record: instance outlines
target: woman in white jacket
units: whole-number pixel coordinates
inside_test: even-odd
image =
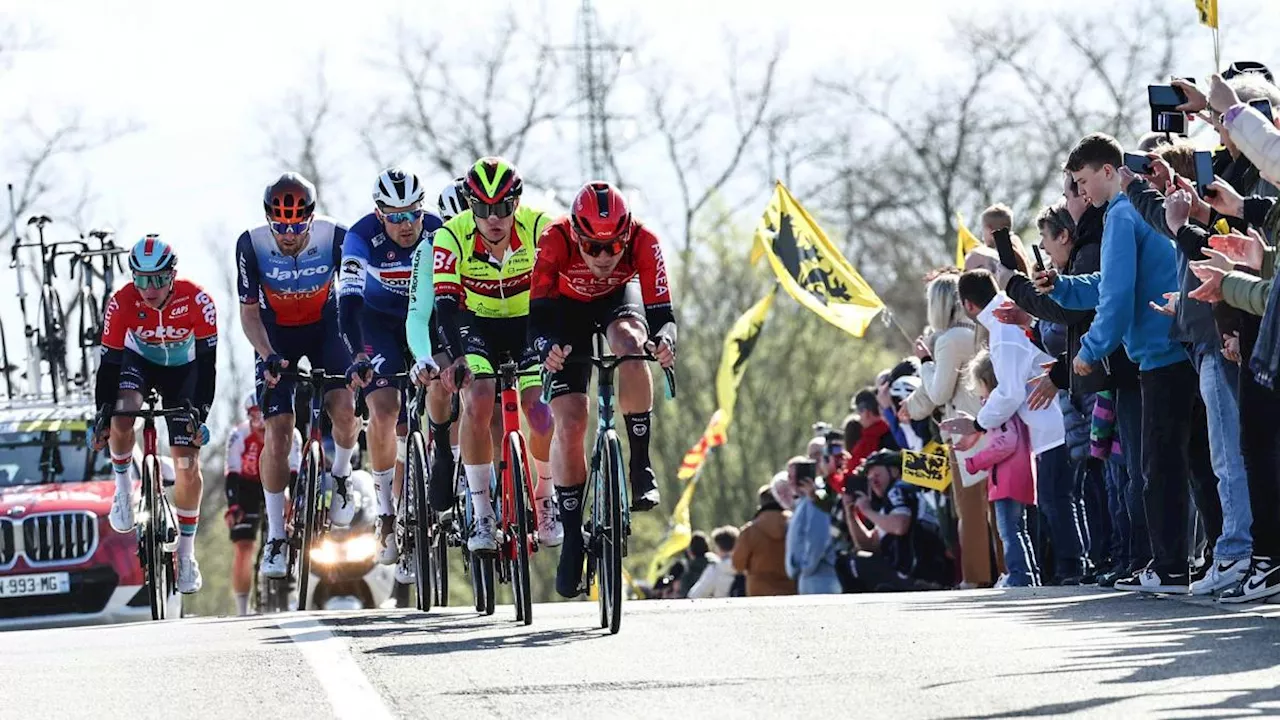
[[[958,297],[958,274],[948,273],[937,276],[927,287],[927,310],[932,346],[931,351],[923,340],[917,343],[917,353],[924,362],[921,369],[922,386],[906,399],[903,407],[913,420],[924,420],[941,407],[944,417],[955,417],[959,411],[976,416],[982,406],[963,381],[965,368],[979,350],[974,326],[965,316]],[[957,510],[961,551],[962,588],[989,587],[993,582],[990,558],[992,547],[989,507],[985,477],[976,478],[964,475],[963,464],[953,452],[950,459],[953,474],[952,491]]]

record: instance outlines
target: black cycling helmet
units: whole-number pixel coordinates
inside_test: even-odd
[[[886,449],[882,449],[874,452],[865,459],[862,465],[862,472],[867,472],[873,467],[895,468],[901,472],[902,464],[902,456],[900,452]]]

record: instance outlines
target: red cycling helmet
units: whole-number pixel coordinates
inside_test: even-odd
[[[631,214],[624,196],[618,189],[606,182],[592,182],[583,187],[575,197],[571,213],[571,223],[574,230],[581,238],[591,241],[605,242],[625,237],[629,233],[631,222]]]
[[[266,215],[271,222],[286,223],[299,223],[308,220],[314,213],[316,202],[316,190],[314,185],[298,173],[289,172],[282,175],[265,190],[263,198]]]

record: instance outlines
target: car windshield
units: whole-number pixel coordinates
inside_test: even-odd
[[[93,454],[86,442],[86,432],[82,430],[8,432],[0,433],[0,487],[9,487],[56,483],[71,483],[82,482],[97,477],[110,477],[111,472],[109,455],[105,451]]]

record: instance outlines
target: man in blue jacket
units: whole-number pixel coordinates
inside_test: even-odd
[[[1123,166],[1123,150],[1117,141],[1105,134],[1092,134],[1079,141],[1068,158],[1067,169],[1094,207],[1106,208],[1102,246],[1101,271],[1085,275],[1058,277],[1054,271],[1036,273],[1037,288],[1068,309],[1096,308],[1096,315],[1072,364],[1076,375],[1088,376],[1120,343],[1139,366],[1143,400],[1142,445],[1145,505],[1153,559],[1150,565],[1130,578],[1116,582],[1115,588],[1154,592],[1188,592],[1187,536],[1189,419],[1196,399],[1197,377],[1184,348],[1170,337],[1171,319],[1151,307],[1163,304],[1164,294],[1178,291],[1177,256],[1173,241],[1150,228],[1123,193],[1118,168]]]

